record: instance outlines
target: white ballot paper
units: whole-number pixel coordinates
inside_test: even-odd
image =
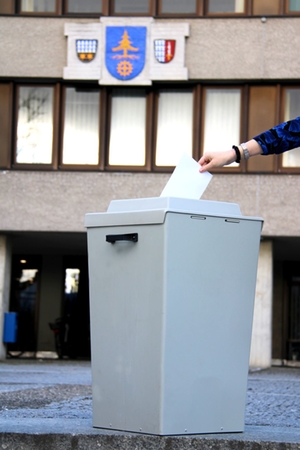
[[[176,197],[194,199],[198,199],[202,196],[210,181],[212,176],[209,172],[199,173],[199,165],[192,157],[187,154],[183,154],[183,155],[173,172],[170,178],[160,196],[163,197]]]

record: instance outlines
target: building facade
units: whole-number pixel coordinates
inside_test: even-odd
[[[283,121],[300,115],[300,0],[104,0],[79,1],[75,0],[0,0],[0,311],[0,335],[3,335],[4,313],[11,310],[19,313],[19,336],[17,344],[9,344],[10,351],[45,352],[54,350],[54,337],[48,324],[59,317],[68,318],[70,353],[77,356],[89,356],[89,316],[86,235],[83,218],[87,212],[105,211],[112,199],[159,196],[183,151],[197,159],[207,150],[228,149]],[[250,365],[258,367],[267,367],[273,364],[299,365],[300,361],[300,215],[299,201],[300,181],[300,150],[296,149],[280,156],[261,156],[216,170],[203,199],[239,203],[243,215],[264,217],[258,271]],[[0,357],[5,359],[7,348],[0,342]],[[239,274],[232,273],[232,283],[237,282]]]

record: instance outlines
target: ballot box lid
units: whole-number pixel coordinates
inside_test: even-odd
[[[155,197],[151,198],[140,198],[132,199],[112,200],[109,205],[107,212],[91,213],[86,214],[85,219],[85,227],[128,225],[133,224],[148,224],[163,223],[168,212],[175,213],[189,214],[210,216],[234,218],[243,218],[239,205],[235,203],[222,202],[206,200],[199,200],[182,198],[168,197]],[[251,220],[263,220],[259,218],[245,217]]]

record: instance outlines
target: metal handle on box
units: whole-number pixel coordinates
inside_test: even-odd
[[[126,234],[118,234],[106,235],[106,242],[114,244],[117,241],[126,241],[135,243],[138,242],[138,233],[130,233]]]

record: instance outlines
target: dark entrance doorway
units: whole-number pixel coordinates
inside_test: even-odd
[[[287,359],[291,361],[300,361],[300,264],[293,263],[288,265],[288,292],[286,308],[287,314]]]
[[[274,238],[273,245],[273,316],[272,339],[272,352],[273,364],[278,365],[286,365],[296,367],[300,366],[300,237],[286,238],[279,238]]]
[[[11,291],[10,300],[10,311],[17,313],[18,320],[17,339],[16,343],[8,345],[8,352],[13,356],[18,356],[25,352],[36,352],[37,348],[38,313],[39,299],[39,285],[41,265],[41,256],[15,255],[12,261]]]
[[[286,352],[286,359],[290,361],[300,361],[300,262],[286,262],[284,265],[284,270],[286,285],[284,300],[284,336]]]
[[[62,316],[67,325],[67,340],[66,351],[70,357],[90,357],[90,329],[89,306],[88,266],[86,257],[80,256],[71,256],[69,257],[64,257],[64,292],[62,310]]]
[[[11,234],[13,260],[12,265],[10,304],[9,311],[20,312],[20,324],[17,343],[13,345],[8,345],[8,350],[23,351],[25,357],[51,357],[55,347],[55,338],[48,324],[66,315],[70,315],[72,330],[69,335],[72,339],[73,355],[79,357],[88,357],[90,353],[89,324],[89,302],[88,285],[86,232],[76,233],[26,232]],[[70,271],[66,269],[71,269],[71,273],[76,273],[77,292],[72,289],[66,289],[66,280],[70,275]]]

